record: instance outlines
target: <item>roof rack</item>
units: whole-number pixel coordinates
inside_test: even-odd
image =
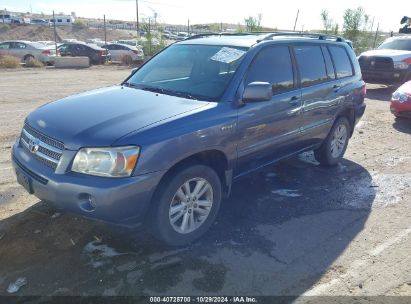
[[[345,42],[345,39],[339,36],[319,33],[309,33],[289,32],[276,32],[272,33],[269,33],[263,38],[257,41],[258,42],[269,40],[274,37],[279,36],[295,36],[304,37],[315,38],[321,40],[334,40],[338,42]]]
[[[197,34],[184,39],[185,41],[188,40],[194,39],[207,37],[212,36],[239,36],[252,35],[267,34],[267,32],[236,32],[232,33],[228,32],[213,32],[209,33]]]
[[[214,32],[210,33],[206,33],[194,35],[183,40],[188,40],[207,37],[212,36],[234,36],[257,35],[266,35],[258,39],[256,43],[269,40],[274,37],[281,36],[289,36],[306,37],[313,38],[321,40],[334,40],[338,42],[348,42],[344,38],[340,36],[320,33],[312,33],[290,32],[241,32],[235,33],[219,32]]]

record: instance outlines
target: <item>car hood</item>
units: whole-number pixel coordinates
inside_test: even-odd
[[[405,83],[396,90],[402,92],[409,94],[410,96],[411,94],[411,81],[409,81]]]
[[[375,50],[371,50],[363,53],[359,56],[361,57],[365,56],[366,57],[370,56],[377,57],[388,57],[392,58],[394,61],[401,61],[411,57],[411,51],[398,50],[388,49],[377,49]]]
[[[170,118],[184,115],[208,105],[208,102],[193,100],[150,92],[137,89],[119,86],[115,86],[87,92],[62,99],[42,106],[28,116],[26,122],[31,126],[46,135],[63,142],[66,149],[75,150],[85,146],[109,146],[117,139],[129,133]]]

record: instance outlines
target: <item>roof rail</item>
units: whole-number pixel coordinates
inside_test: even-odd
[[[194,39],[207,37],[212,36],[238,36],[251,35],[255,35],[262,34],[262,32],[233,32],[235,33],[227,32],[210,32],[212,33],[207,33],[197,34],[189,37],[183,40],[189,40]],[[265,33],[267,33],[266,31]]]
[[[212,32],[213,33],[209,33],[195,34],[197,35],[190,36],[184,39],[184,41],[187,40],[195,39],[200,38],[202,38],[210,36],[215,36],[220,35],[220,33]]]
[[[321,40],[334,40],[338,42],[345,42],[345,38],[336,35],[332,35],[319,33],[309,33],[289,32],[276,32],[272,33],[269,33],[263,38],[257,41],[259,42],[269,40],[274,37],[279,36],[295,36],[304,37],[315,38]]]

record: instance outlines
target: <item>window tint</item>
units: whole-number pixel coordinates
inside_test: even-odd
[[[252,82],[267,82],[273,85],[273,93],[280,93],[292,89],[294,86],[294,80],[292,63],[288,46],[276,46],[274,47],[267,47],[259,52],[253,61],[248,71],[245,84],[248,84]]]
[[[1,43],[0,45],[0,49],[8,49],[9,47],[9,43]]]
[[[327,75],[329,79],[334,79],[336,78],[335,73],[334,67],[328,50],[326,46],[325,48],[323,45],[322,50],[324,57],[326,65]]]
[[[296,58],[299,68],[301,80],[301,85],[304,87],[317,84],[328,80],[324,59],[320,46],[310,46],[299,46],[295,47]]]
[[[335,66],[338,78],[348,77],[353,75],[353,72],[351,62],[346,51],[343,47],[342,47],[333,46],[329,47]]]

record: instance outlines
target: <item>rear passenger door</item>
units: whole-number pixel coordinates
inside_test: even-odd
[[[300,135],[300,123],[301,93],[298,88],[290,48],[284,44],[283,46],[268,46],[264,48],[256,55],[247,72],[244,81],[244,87],[253,82],[267,82],[272,84],[273,96],[270,101],[254,102],[248,102],[238,110],[238,126],[239,134],[238,151],[237,176],[267,164],[283,156],[294,152],[298,143],[297,139]]]
[[[294,52],[299,73],[299,79],[302,96],[302,129],[304,146],[309,146],[319,144],[327,135],[329,131],[339,104],[342,100],[339,92],[341,85],[340,81],[337,79],[332,61],[327,47],[319,45],[310,45],[306,44],[294,46]]]

